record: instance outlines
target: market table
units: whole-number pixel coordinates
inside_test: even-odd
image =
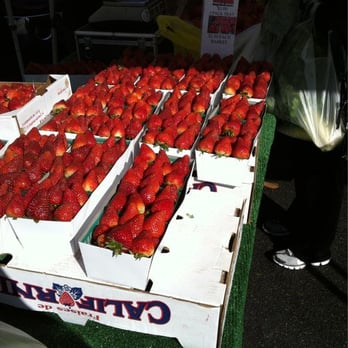
[[[123,330],[110,327],[90,321],[84,326],[74,324],[62,321],[57,315],[53,314],[25,310],[12,307],[4,304],[0,304],[0,320],[12,325],[28,333],[49,347],[66,347],[75,348],[92,347],[151,347],[181,347],[176,339]],[[222,341],[222,347],[242,347],[243,337],[243,329],[244,309],[247,293],[249,274],[253,252],[254,240],[259,209],[263,190],[265,174],[275,130],[276,120],[272,114],[265,114],[258,142],[256,157],[256,172],[249,217],[249,222],[243,226],[243,231],[235,270],[233,278],[231,293],[227,311]]]

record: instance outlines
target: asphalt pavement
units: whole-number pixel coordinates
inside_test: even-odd
[[[347,187],[345,187],[345,194],[336,235],[332,248],[332,259],[329,265],[320,267],[307,267],[303,270],[295,271],[287,270],[278,266],[271,261],[270,254],[275,242],[280,243],[264,233],[260,228],[257,229],[254,246],[254,251],[249,278],[249,285],[245,307],[243,348],[342,348],[347,347]],[[264,189],[264,196],[260,210],[270,202],[285,209],[294,195],[292,182],[279,182],[280,186],[278,189]]]

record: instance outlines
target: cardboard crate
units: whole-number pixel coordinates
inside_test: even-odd
[[[63,321],[84,325],[89,321],[93,321],[116,328],[160,336],[176,338],[183,347],[204,348],[220,348],[227,309],[242,233],[243,209],[244,203],[240,203],[240,197],[222,196],[218,199],[212,198],[211,193],[205,191],[193,190],[187,195],[188,199],[176,215],[194,214],[197,218],[182,219],[179,227],[177,221],[170,227],[171,231],[161,243],[161,248],[154,258],[150,274],[153,284],[147,291],[135,290],[86,277],[80,258],[71,256],[63,257],[54,264],[27,267],[24,256],[14,254],[9,262],[1,262],[0,271],[0,302],[13,306],[30,310],[57,314]],[[0,253],[6,253],[6,246],[1,244]],[[210,202],[215,204],[212,212]],[[202,206],[202,202],[208,203]]]
[[[88,224],[95,211],[99,211],[104,202],[110,199],[113,188],[118,186],[119,181],[132,158],[134,144],[130,143],[125,151],[110,170],[104,179],[92,193],[76,215],[71,221],[50,221],[42,220],[38,221],[28,218],[13,218],[5,216],[2,217],[0,227],[6,239],[4,245],[10,245],[16,250],[20,249],[23,254],[33,254],[32,261],[37,262],[44,260],[49,263],[64,255],[73,255],[79,250],[78,245],[78,238]],[[6,243],[6,240],[11,240],[11,243]],[[11,233],[15,236],[14,240],[11,236]]]
[[[27,133],[32,128],[41,124],[52,108],[53,104],[58,101],[63,99],[65,100],[69,98],[72,94],[70,82],[68,75],[50,75],[46,82],[37,82],[37,95],[25,105],[22,108],[5,113],[0,115],[0,139],[7,140],[19,135]],[[32,84],[36,82],[22,82],[25,83]]]

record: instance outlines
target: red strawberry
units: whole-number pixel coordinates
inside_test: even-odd
[[[87,201],[89,197],[87,193],[84,189],[82,185],[83,184],[75,183],[74,183],[71,188],[75,193],[78,201],[81,207],[82,206],[87,202]]]
[[[236,142],[233,148],[232,156],[241,159],[248,159],[250,156],[251,146],[251,142],[245,139],[246,138],[239,137]]]
[[[166,213],[165,220],[168,221],[170,219],[174,212],[175,206],[175,201],[177,201],[170,198],[157,199],[156,197],[156,199],[151,206],[150,211],[153,213],[159,211],[163,211]]]
[[[176,138],[175,141],[174,146],[179,149],[182,150],[187,150],[191,148],[198,134],[200,127],[201,126],[196,127],[196,125],[192,125]]]
[[[27,172],[32,183],[36,183],[37,182],[42,178],[43,174],[41,167],[39,162],[35,162],[31,167],[27,169]]]
[[[92,146],[96,144],[97,143],[95,138],[92,132],[88,130],[83,133],[79,134],[77,134],[71,146],[71,148],[72,150],[85,145],[89,145]]]
[[[29,178],[29,176],[27,172],[23,171],[19,173],[14,180],[13,187],[13,191],[16,193],[21,193],[25,192],[30,188],[32,184]]]
[[[142,142],[148,144],[155,145],[157,136],[160,132],[160,130],[154,129],[150,130],[147,130],[145,134],[144,134],[142,138]]]
[[[7,191],[7,192],[2,195],[1,194],[0,205],[0,217],[1,217],[5,214],[6,210],[6,208],[8,204],[11,200],[14,195],[15,194],[11,191]]]
[[[83,162],[86,158],[90,151],[92,147],[91,145],[87,144],[79,147],[77,147],[73,149],[71,149],[71,154],[73,158],[80,162]]]
[[[168,129],[168,128],[158,133],[160,134],[158,134],[156,137],[155,143],[160,146],[164,149],[168,149],[168,147],[174,147],[174,143],[176,134],[176,129],[175,132],[171,129]]]
[[[27,216],[35,220],[51,220],[52,218],[52,213],[49,201],[48,195],[48,191],[44,189],[40,189],[35,195],[29,203],[26,209],[26,216]]]
[[[104,225],[110,228],[117,226],[119,222],[119,215],[116,210],[109,206],[107,206],[104,211],[100,219],[99,223],[100,225]]]
[[[105,241],[104,243],[106,248],[113,250],[113,255],[118,256],[123,252],[127,252],[132,246],[133,240],[132,234],[128,227],[123,225],[118,225],[113,228],[105,232]],[[100,241],[97,243],[101,244]]]
[[[129,195],[122,212],[120,216],[119,222],[120,224],[124,224],[125,223],[131,219],[136,215],[145,213],[145,204],[141,196],[138,192],[134,192]]]
[[[136,119],[132,119],[129,124],[126,128],[126,137],[129,139],[133,139],[141,132],[143,127],[143,123],[140,120]]]
[[[11,200],[7,204],[5,213],[6,215],[14,218],[23,217],[25,216],[25,208],[22,195],[18,193],[12,196]]]
[[[176,159],[171,165],[172,171],[176,171],[177,170],[181,172],[184,176],[188,175],[190,170],[190,157],[189,155],[185,155]]]
[[[175,184],[168,184],[157,194],[156,199],[157,200],[169,199],[175,202],[177,201],[178,197],[178,190]]]
[[[109,202],[108,207],[109,208],[113,209],[118,213],[120,213],[127,201],[127,196],[124,192],[120,191],[118,191],[111,199]]]
[[[93,231],[91,240],[92,244],[97,245],[101,247],[105,247],[106,239],[106,233],[110,228],[109,226],[102,224],[98,224],[94,229]]]
[[[181,170],[177,169],[179,170],[174,170],[165,176],[164,181],[167,185],[171,185],[172,184],[176,186],[178,190],[182,189],[184,187],[185,177]]]
[[[56,206],[57,205],[61,204],[63,197],[63,192],[61,187],[59,187],[61,186],[57,184],[53,186],[48,190],[48,195],[49,203]]]
[[[240,132],[241,128],[241,122],[239,121],[227,121],[222,127],[222,135],[234,136],[238,136]]]
[[[0,174],[4,174],[11,173],[21,172],[23,168],[24,164],[24,159],[23,154],[16,156],[10,160],[4,165],[0,168]]]
[[[58,206],[54,211],[53,215],[55,220],[60,221],[71,221],[75,216],[78,212],[80,208],[80,205],[72,202],[65,202]]]
[[[161,237],[164,233],[166,228],[166,212],[164,211],[157,211],[155,212],[150,214],[146,216],[143,225],[143,231],[147,231],[152,237],[161,238]]]
[[[112,127],[110,134],[112,136],[118,138],[125,138],[126,132],[125,127],[122,121],[118,118],[117,118],[113,120]]]
[[[212,134],[208,133],[200,139],[197,145],[197,150],[208,153],[213,153],[214,148],[215,144],[218,139],[218,136],[214,133]]]
[[[131,252],[137,260],[143,257],[151,257],[153,254],[158,244],[159,240],[158,238],[153,238],[150,234],[146,233],[141,233],[138,237],[134,239],[131,248]]]
[[[55,141],[54,139],[54,143],[55,155],[58,156],[63,156],[63,155],[66,151],[68,147],[68,143],[64,133],[60,132],[57,135]]]
[[[49,172],[53,164],[55,157],[53,153],[51,151],[47,150],[43,152],[39,155],[38,162],[40,165],[40,169],[44,172]]]
[[[221,156],[230,157],[232,153],[232,141],[233,141],[232,137],[228,136],[225,136],[218,140],[214,147],[214,153],[219,156]]]
[[[152,203],[153,203],[160,188],[160,185],[157,179],[156,178],[152,178],[147,185],[141,188],[140,187],[139,193],[143,201],[146,206]]]
[[[88,193],[92,193],[98,186],[99,185],[97,177],[95,170],[91,170],[86,176],[82,184],[84,190]]]

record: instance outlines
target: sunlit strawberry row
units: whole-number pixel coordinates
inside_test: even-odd
[[[266,61],[256,61],[251,63],[242,56],[238,62],[238,63],[236,68],[233,73],[229,75],[225,83],[223,91],[225,94],[232,95],[240,94],[244,95],[249,98],[262,99],[266,98],[269,86],[271,79],[272,67],[270,63]]]
[[[36,220],[47,220],[68,221],[72,220],[89,198],[90,194],[94,191],[106,176],[119,157],[123,154],[127,146],[125,138],[110,137],[103,143],[98,143],[92,133],[88,131],[82,134],[78,134],[70,146],[64,133],[43,135],[34,127],[28,134],[20,136],[7,147],[4,154],[0,159],[0,216],[6,215],[15,218],[26,217]]]
[[[191,148],[195,141],[199,133],[210,104],[210,92],[204,86],[198,95],[195,90],[191,89],[184,93],[177,87],[171,92],[169,97],[164,102],[160,112],[151,115],[147,123],[145,133],[142,138],[142,141],[148,144],[157,145],[166,150],[171,147],[181,150],[187,150]]]
[[[156,154],[147,144],[142,144],[138,153],[134,159],[132,166],[128,169],[118,185],[116,193],[107,204],[92,234],[92,243],[101,247],[112,249],[115,255],[125,252],[133,254],[135,258],[148,257],[152,255],[165,231],[168,223],[174,212],[179,195],[184,186],[186,179],[190,172],[190,156],[185,156],[177,159],[172,163],[165,151],[161,150]]]
[[[242,159],[246,159],[250,157],[253,142],[258,132],[261,125],[263,113],[265,109],[265,101],[263,100],[253,104],[249,104],[248,98],[240,94],[238,94],[232,97],[221,99],[218,113],[210,118],[205,128],[201,131],[201,136],[197,145],[196,149],[200,151],[220,156],[231,157]]]

